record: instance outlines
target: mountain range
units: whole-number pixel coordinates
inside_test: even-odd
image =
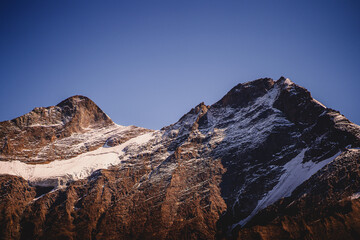
[[[360,239],[360,127],[351,122],[338,111],[328,108],[313,98],[309,91],[286,78],[282,77],[278,80],[264,78],[237,85],[217,102],[209,106],[201,103],[184,115],[175,123],[158,130],[153,130],[135,126],[121,126],[116,124],[91,100],[84,96],[73,96],[52,107],[39,107],[20,117],[0,123],[0,239],[252,239]]]

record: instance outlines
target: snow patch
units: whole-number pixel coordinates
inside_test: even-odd
[[[85,133],[74,133],[70,136],[53,142],[43,147],[35,157],[30,160],[35,162],[41,160],[47,159],[49,155],[53,152],[61,152],[61,154],[65,159],[70,157],[82,152],[89,146],[94,145],[97,143],[102,143],[106,141],[110,137],[114,135],[119,135],[128,131],[131,131],[131,126],[122,126],[115,124],[99,129],[100,128],[88,128],[84,129]]]
[[[351,201],[352,200],[360,198],[360,192],[359,192],[352,194],[352,196],[350,196]]]
[[[288,85],[289,86],[295,84],[288,78],[286,78],[284,82],[284,84]]]
[[[62,126],[64,125],[62,121],[61,123],[51,124],[32,124],[28,127],[53,127]]]
[[[120,145],[110,148],[102,147],[93,151],[82,154],[67,160],[56,160],[47,164],[28,164],[18,161],[0,161],[0,174],[8,174],[22,177],[35,185],[44,186],[60,186],[66,184],[66,182],[85,178],[89,176],[95,171],[99,169],[105,169],[121,163],[121,157],[125,154],[123,150],[130,145],[140,146],[145,144],[153,138],[153,133],[150,132],[131,139]]]
[[[285,197],[289,197],[293,191],[297,187],[330,162],[342,153],[340,152],[329,158],[318,163],[310,161],[302,163],[305,153],[308,149],[303,149],[297,156],[283,166],[283,168],[285,171],[280,178],[278,184],[271,190],[260,200],[259,200],[257,205],[250,215],[236,224],[232,225],[232,229],[238,225],[244,226],[247,222],[261,210],[274,203],[281,198]]]

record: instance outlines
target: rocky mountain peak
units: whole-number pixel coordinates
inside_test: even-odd
[[[249,82],[245,83],[241,83],[237,85],[228,92],[223,98],[213,105],[215,107],[225,107],[227,106],[235,108],[238,107],[243,107],[247,105],[252,101],[261,96],[262,96],[274,86],[275,82],[270,78],[262,78]]]
[[[210,107],[204,104],[206,103],[202,102],[201,103],[197,105],[194,109],[195,114],[198,114],[200,111],[200,115],[202,113],[205,113],[208,109]]]
[[[64,118],[70,118],[70,122],[71,121],[80,127],[84,128],[88,127],[92,125],[108,125],[113,123],[111,119],[90,99],[87,97],[79,95],[75,95],[66,99],[55,106],[62,108],[62,113]]]
[[[19,129],[24,130],[30,127],[42,127],[71,128],[75,131],[80,131],[85,128],[95,125],[99,125],[106,126],[113,123],[111,119],[90,99],[84,96],[76,95],[66,99],[55,106],[45,107],[36,107],[30,112],[10,121],[6,121],[1,124],[5,124],[5,122]]]
[[[327,108],[312,97],[309,91],[282,76],[278,81],[265,78],[237,85],[216,103],[210,106],[200,103],[183,116],[174,124],[155,131],[132,126],[126,127],[113,124],[105,113],[89,99],[83,96],[73,96],[54,106],[46,108],[36,108],[31,112],[17,119],[0,123],[0,208],[4,213],[0,218],[0,239],[222,239],[303,239],[332,239],[334,229],[347,239],[359,239],[360,234],[359,215],[360,157],[360,127],[352,123],[337,111]]]
[[[54,144],[63,139],[68,138],[74,134],[77,134],[89,132],[110,127],[116,128],[116,124],[91,100],[84,96],[76,95],[66,99],[55,106],[45,107],[36,107],[30,112],[24,115],[9,121],[0,122],[0,156],[0,160],[15,159],[28,162],[36,161],[40,162],[52,160],[59,158],[63,153],[60,149],[65,149],[61,147],[57,150],[55,146],[49,146],[49,144]],[[65,154],[69,157],[76,155],[79,153],[95,148],[90,144],[81,150]],[[95,147],[100,147],[98,141]],[[50,155],[53,159],[48,159]]]
[[[73,105],[78,105],[78,103],[83,102],[92,102],[93,104],[93,101],[89,98],[85,96],[81,95],[73,95],[75,96],[71,96],[66,99],[62,101],[58,104],[56,105],[58,106]]]
[[[81,131],[81,128],[85,128],[93,126],[107,126],[113,124],[112,120],[95,104],[92,100],[87,97],[78,95],[67,98],[55,106],[62,108],[62,113],[64,118],[69,118],[70,125],[75,125],[80,128],[75,130]]]
[[[274,103],[274,107],[282,111],[286,116],[289,120],[295,123],[308,124],[313,124],[321,114],[325,111],[326,107],[322,104],[313,98],[308,90],[294,83],[289,79],[282,77],[276,82],[281,88],[281,90],[278,95],[277,99]]]

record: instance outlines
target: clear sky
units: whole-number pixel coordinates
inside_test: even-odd
[[[123,125],[136,125],[153,129],[157,129],[175,122],[185,113],[202,101],[210,105],[217,101],[236,84],[264,77],[270,77],[276,80],[282,75],[311,91],[313,96],[327,106],[338,110],[355,123],[360,124],[360,0],[350,0],[299,1],[293,0],[238,0],[234,1],[218,0],[177,0],[79,1],[54,0],[32,1],[0,0],[0,121],[11,119],[31,111],[34,107],[55,105],[69,96],[79,94],[87,96],[97,103],[116,123]]]

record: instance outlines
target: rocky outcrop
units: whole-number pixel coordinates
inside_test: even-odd
[[[21,219],[28,204],[34,199],[36,195],[35,188],[28,185],[28,183],[23,179],[19,177],[7,175],[0,175],[0,210],[1,208],[0,221],[1,230],[0,233],[0,239],[20,239],[21,231]]]
[[[29,239],[237,239],[337,239],[341,236],[357,240],[360,230],[358,223],[359,203],[359,181],[358,167],[360,140],[360,127],[352,123],[338,112],[327,108],[312,98],[307,90],[284,78],[275,81],[267,78],[254,81],[237,85],[218,102],[210,106],[201,103],[189,111],[174,124],[155,131],[132,126],[126,127],[116,125],[90,100],[84,97],[75,96],[53,107],[34,111],[15,120],[2,122],[0,171],[9,171],[18,176],[2,175],[0,179],[0,210],[4,213],[0,221],[1,239]],[[8,163],[13,160],[35,163],[53,161],[48,164],[22,165],[15,171]],[[39,174],[54,163],[58,166],[57,173]],[[51,182],[49,176],[63,183],[45,185],[44,181]],[[53,133],[56,139],[52,140],[45,137]],[[71,170],[60,164],[72,164]],[[107,166],[94,172],[96,166]],[[81,169],[81,174],[77,172],[72,169]],[[43,180],[35,180],[41,175]],[[90,172],[88,163],[92,163]]]

